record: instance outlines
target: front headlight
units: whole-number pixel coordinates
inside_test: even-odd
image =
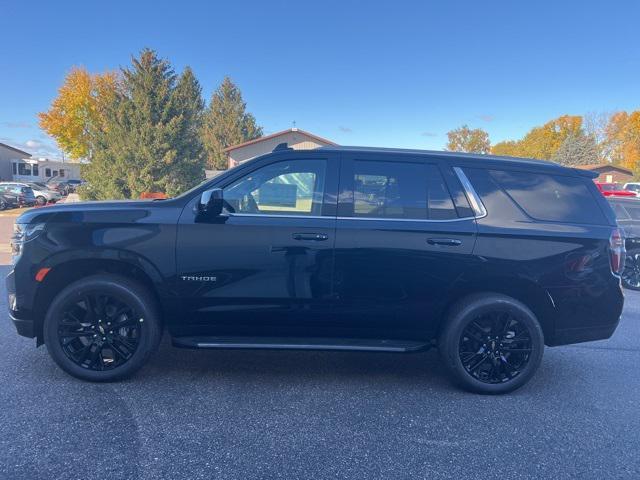
[[[14,223],[13,234],[11,241],[11,249],[13,262],[17,261],[23,250],[24,244],[36,238],[44,229],[45,224],[43,223],[26,224],[18,223]]]

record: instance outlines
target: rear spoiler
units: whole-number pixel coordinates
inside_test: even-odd
[[[576,168],[570,168],[573,172],[580,175],[588,178],[593,179],[597,178],[599,175],[599,173],[594,171]]]

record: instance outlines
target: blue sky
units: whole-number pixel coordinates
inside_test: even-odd
[[[55,142],[38,129],[36,113],[47,109],[70,66],[81,65],[96,73],[129,65],[131,55],[148,46],[172,62],[177,71],[190,64],[201,83],[206,100],[225,75],[230,75],[242,89],[247,105],[267,134],[296,125],[342,144],[443,149],[447,131],[463,124],[487,129],[493,142],[522,136],[529,128],[565,113],[574,114],[640,109],[640,1],[518,1],[514,0],[454,1],[263,1],[259,2],[121,1],[98,2],[3,0],[0,19],[0,140],[38,154],[59,155]]]

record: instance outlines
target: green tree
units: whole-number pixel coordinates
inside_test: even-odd
[[[480,153],[484,154],[489,153],[491,147],[488,133],[481,129],[470,129],[466,124],[460,127],[447,133],[448,141],[446,149],[452,151],[474,153]]]
[[[595,164],[599,162],[599,149],[594,135],[578,135],[572,134],[565,139],[558,150],[553,157],[553,161],[568,166],[573,166]]]
[[[120,90],[104,108],[104,121],[91,132],[91,163],[82,166],[82,173],[90,186],[82,192],[84,197],[94,199],[114,199],[137,198],[144,192],[163,192],[171,196],[181,193],[203,179],[205,156],[199,133],[201,128],[203,105],[200,86],[188,67],[178,78],[168,61],[159,58],[154,51],[145,48],[138,58],[133,58],[131,67],[122,71],[122,82]]]
[[[222,83],[213,94],[209,105],[205,113],[202,131],[202,138],[206,150],[208,167],[222,170],[228,167],[227,159],[224,149],[230,146],[260,137],[263,133],[262,128],[258,126],[253,115],[246,111],[246,105],[238,88],[229,77],[225,77]]]

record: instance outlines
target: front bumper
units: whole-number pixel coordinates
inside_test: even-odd
[[[9,315],[14,324],[18,334],[25,337],[32,338],[36,337],[35,324],[34,320],[30,319],[24,319],[18,318],[14,316],[13,311],[9,310]]]
[[[18,334],[26,337],[33,338],[37,335],[36,328],[36,323],[33,317],[32,309],[26,308],[26,298],[16,294],[15,281],[16,272],[13,270],[6,276],[6,285],[8,297],[8,305],[9,315],[16,328]]]

